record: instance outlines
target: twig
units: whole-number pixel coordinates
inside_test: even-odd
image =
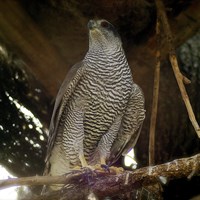
[[[159,87],[160,75],[160,20],[158,15],[157,19],[156,28],[157,50],[156,53],[156,62],[154,74],[154,80],[153,97],[152,108],[150,126],[149,145],[149,165],[154,165],[155,163],[155,133],[156,123],[158,104]]]
[[[161,20],[163,27],[164,32],[167,37],[169,48],[169,58],[175,75],[179,88],[189,116],[189,118],[199,138],[200,138],[200,128],[196,120],[191,104],[185,88],[184,83],[185,81],[188,82],[181,73],[179,68],[177,59],[174,46],[173,43],[173,39],[170,27],[168,21],[164,6],[162,0],[155,0],[157,9],[161,18]]]
[[[95,173],[91,171],[80,171],[62,176],[53,177],[47,176],[42,177],[40,176],[20,178],[13,178],[6,180],[0,180],[0,188],[10,187],[17,185],[36,185],[65,184],[73,184],[77,187],[65,188],[57,193],[59,196],[63,196],[67,199],[82,199],[83,195],[88,195],[88,192],[91,191],[99,197],[111,196],[125,193],[133,190],[133,188],[136,189],[162,181],[163,177],[167,181],[171,179],[179,178],[184,177],[188,177],[195,174],[200,173],[200,153],[192,157],[175,160],[171,162],[159,165],[141,168],[134,171],[124,171],[123,173],[115,175],[104,172],[99,172]],[[50,196],[46,195],[41,199],[50,199]],[[73,192],[78,189],[79,192]]]

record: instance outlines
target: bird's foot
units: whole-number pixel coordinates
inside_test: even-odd
[[[115,175],[120,174],[125,171],[124,170],[122,167],[120,167],[111,166],[109,167],[110,173],[117,174]]]
[[[95,171],[111,173],[112,174],[119,174],[123,172],[125,170],[121,167],[118,167],[106,165],[107,164],[97,164],[94,166],[95,170]]]
[[[97,164],[92,166],[95,172],[106,172],[104,171],[109,172],[109,166],[108,166],[105,164]]]
[[[93,172],[95,171],[95,167],[90,165],[80,168],[84,170],[84,171]]]
[[[95,167],[93,166],[87,165],[89,166],[83,167],[82,168],[83,172],[84,170],[84,179],[87,180],[88,185],[92,185],[93,184],[93,180],[96,175],[97,175],[95,169]]]
[[[72,170],[77,171],[78,171],[82,169],[82,167],[77,165],[78,166],[74,166],[72,169]]]
[[[109,166],[105,164],[101,164],[101,168],[106,172],[110,173],[110,167]]]
[[[93,183],[93,180],[94,178],[97,174],[95,170],[95,167],[93,166],[88,165],[86,166],[81,166],[77,165],[76,167],[75,165],[71,171],[71,173],[77,174],[75,173],[81,173],[82,175],[82,180],[83,182],[87,182],[89,186],[90,185],[94,184]]]
[[[97,164],[92,166],[90,165],[83,167],[79,166],[75,166],[73,169],[74,171],[78,171],[82,170],[89,174],[91,174],[95,175],[96,172],[106,172],[114,174],[119,174],[123,172],[125,170],[121,167],[109,166],[110,165],[102,164]]]
[[[95,167],[93,166],[87,165],[89,166],[83,166],[85,167],[80,166],[76,165],[78,166],[74,166],[72,170],[72,171],[76,171],[74,172],[78,171],[82,171],[90,173],[94,171],[95,171]]]

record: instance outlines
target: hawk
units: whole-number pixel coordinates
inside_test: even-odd
[[[46,166],[45,173],[53,176],[65,174],[76,166],[80,166],[84,167],[102,164],[110,165],[116,161],[121,155],[125,155],[135,144],[139,136],[143,121],[145,117],[144,102],[143,94],[139,86],[133,82],[132,74],[125,55],[120,37],[114,26],[106,20],[103,19],[99,20],[91,20],[88,22],[89,36],[89,49],[82,61],[74,65],[66,77],[59,91],[56,99],[49,130],[49,136],[46,160]]]

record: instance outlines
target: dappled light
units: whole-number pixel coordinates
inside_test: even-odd
[[[33,78],[26,73],[24,69],[24,65],[21,61],[14,58],[11,61],[5,60],[13,56],[7,53],[7,57],[1,57],[0,80],[1,85],[0,96],[0,112],[2,117],[0,118],[1,150],[5,154],[1,154],[1,164],[18,176],[25,175],[33,175],[37,173],[41,174],[43,169],[46,143],[46,139],[48,134],[47,124],[44,120],[48,120],[47,105],[44,101],[38,104],[39,99],[44,99],[44,97],[41,98],[41,90],[37,86],[35,90],[33,85]],[[42,106],[39,112],[40,119],[35,115],[40,106]]]

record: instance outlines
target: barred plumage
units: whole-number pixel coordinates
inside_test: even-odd
[[[90,30],[89,35],[90,42],[88,51],[83,61],[75,65],[67,76],[59,91],[56,101],[50,127],[50,133],[48,145],[46,164],[46,169],[45,173],[52,175],[59,175],[65,173],[77,165],[93,165],[102,163],[113,163],[119,156],[133,145],[139,136],[140,128],[144,119],[144,99],[140,88],[132,81],[132,75],[123,50],[120,38],[112,25],[108,22],[104,20],[90,20],[88,26]]]

